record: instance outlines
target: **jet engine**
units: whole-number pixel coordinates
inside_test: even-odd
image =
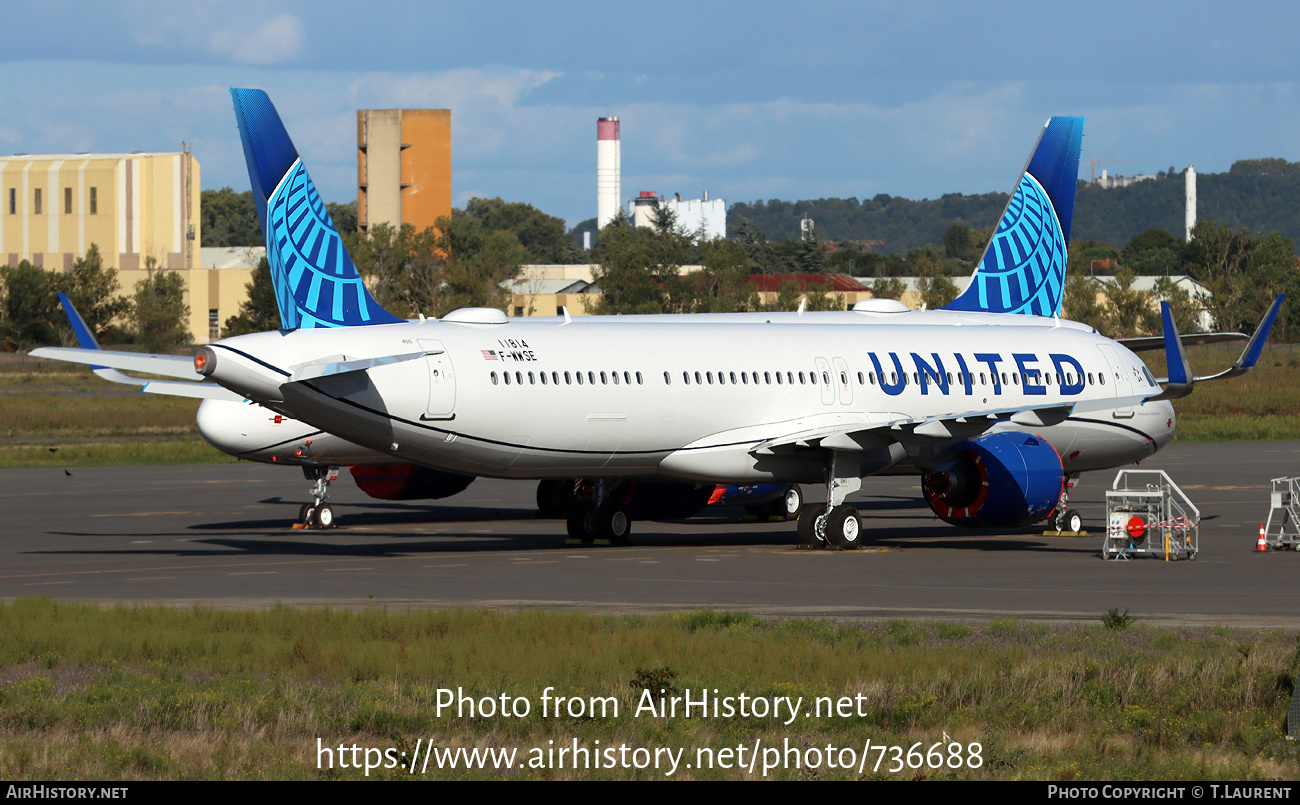
[[[370,497],[387,500],[416,500],[445,498],[463,491],[474,480],[474,476],[462,475],[410,464],[385,464],[381,465],[353,465],[349,469],[358,487]]]
[[[1046,518],[1056,507],[1062,491],[1065,478],[1060,457],[1046,440],[1021,432],[1000,432],[986,435],[960,445],[948,459],[923,471],[922,486],[924,497],[934,512],[947,523],[967,527],[1013,527],[1031,524]]]

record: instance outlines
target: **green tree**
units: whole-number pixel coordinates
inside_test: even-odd
[[[222,333],[223,337],[281,329],[282,325],[269,265],[267,259],[262,257],[250,280],[245,286],[248,297],[241,303],[237,314],[228,318],[224,324]]]
[[[526,203],[508,203],[499,198],[473,198],[466,204],[464,216],[478,220],[487,230],[511,232],[527,251],[531,262],[543,264],[571,264],[581,261],[581,251],[566,234],[564,220],[547,214]]]
[[[83,256],[75,260],[71,272],[64,275],[55,275],[54,284],[56,289],[65,292],[96,338],[105,338],[115,333],[112,329],[114,321],[128,312],[131,306],[131,301],[119,294],[120,287],[115,269],[105,268],[97,245],[92,243]]]
[[[827,260],[825,247],[815,238],[814,228],[810,228],[803,233],[798,245],[795,258],[796,269],[800,273],[825,273],[827,269]]]
[[[776,256],[763,231],[746,218],[742,216],[737,216],[736,239],[742,246],[748,259],[752,265],[752,270],[758,273],[776,273],[778,268]]]
[[[387,224],[375,224],[365,236],[359,233],[344,237],[345,243],[368,287],[378,303],[395,315],[411,318],[417,315],[441,316],[457,308],[481,306],[503,308],[509,303],[502,284],[517,276],[521,265],[530,257],[510,231],[488,229],[478,219],[460,215],[439,218],[434,227],[418,232],[408,223],[397,229]]]
[[[619,214],[600,231],[599,242],[592,255],[599,265],[594,271],[594,284],[600,288],[601,294],[593,312],[603,315],[661,313],[668,309],[669,301],[664,279],[670,270],[675,277],[677,266],[663,267],[658,262],[659,249],[652,230],[633,226],[621,209]]]
[[[357,200],[344,203],[331,202],[326,204],[326,210],[337,231],[341,233],[358,231]]]
[[[918,290],[926,309],[934,310],[942,307],[955,299],[958,293],[957,285],[943,272],[943,267],[938,261],[926,256],[921,256],[917,262]]]
[[[758,307],[756,286],[749,282],[749,259],[743,246],[738,242],[719,238],[701,242],[699,247],[702,270],[685,278],[696,283],[695,302],[691,312],[712,313],[744,312]]]
[[[255,203],[251,189],[237,194],[230,186],[217,190],[203,190],[200,195],[201,240],[203,246],[258,246],[264,243]]]
[[[1180,334],[1201,332],[1200,314],[1201,306],[1199,301],[1193,299],[1187,290],[1167,277],[1161,277],[1156,280],[1153,290],[1155,299],[1169,303],[1176,328]]]
[[[873,282],[871,287],[874,298],[900,300],[906,289],[905,283],[896,277],[885,277],[883,278],[878,278]]]
[[[136,283],[132,313],[134,339],[150,353],[162,353],[181,345],[190,343],[191,337],[187,324],[190,311],[184,300],[184,280],[178,272],[157,269],[157,258],[145,257],[146,277]]]
[[[1151,292],[1131,288],[1137,276],[1131,269],[1121,268],[1107,285],[1106,290],[1109,310],[1106,328],[1101,332],[1113,338],[1122,338],[1151,335],[1160,329],[1159,315],[1153,305],[1153,296]]]
[[[503,285],[519,275],[519,267],[531,257],[511,231],[487,229],[478,219],[454,215],[438,219],[432,249],[422,248],[412,255],[412,274],[421,283],[413,288],[410,304],[412,312],[440,316],[460,307],[493,307],[504,309],[510,300]]]
[[[1140,275],[1151,276],[1166,276],[1179,272],[1182,260],[1183,244],[1167,231],[1163,229],[1149,229],[1131,238],[1120,253],[1121,263]]]
[[[1101,282],[1091,277],[1086,272],[1072,271],[1067,274],[1063,296],[1062,315],[1066,319],[1086,324],[1101,332],[1106,331],[1108,327],[1107,303],[1097,300],[1101,291]]]
[[[7,349],[18,349],[63,342],[53,323],[61,316],[52,274],[24,259],[16,267],[0,269],[0,276],[3,280],[4,296],[3,314],[0,318],[0,334]]]
[[[1276,231],[1264,234],[1244,229],[1234,230],[1227,225],[1200,219],[1193,229],[1193,237],[1184,254],[1186,272],[1206,286],[1208,295],[1201,300],[1214,320],[1216,329],[1251,332],[1278,293],[1295,293],[1298,282],[1293,242]],[[1293,311],[1288,311],[1283,332],[1294,331],[1296,319]]]
[[[945,257],[952,259],[959,267],[970,268],[979,260],[986,240],[977,240],[979,233],[963,223],[953,223],[945,232],[943,239],[943,248]]]

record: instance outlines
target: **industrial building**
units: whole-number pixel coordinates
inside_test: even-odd
[[[117,269],[122,294],[131,295],[137,282],[147,276],[147,264],[181,273],[187,290],[185,300],[190,309],[188,328],[195,342],[207,342],[211,333],[209,322],[214,316],[233,315],[236,310],[222,311],[223,283],[204,273],[200,262],[199,201],[200,165],[193,155],[186,150],[168,153],[19,155],[0,158],[0,254],[7,265],[16,267],[23,259],[51,271],[70,271],[75,261],[96,244],[106,267]]]
[[[726,205],[724,199],[710,199],[706,190],[701,199],[684,200],[679,192],[672,200],[656,195],[654,191],[641,191],[638,197],[628,201],[628,213],[635,226],[653,227],[654,211],[660,207],[672,213],[682,231],[704,240],[709,240],[726,237]]]
[[[452,206],[450,109],[386,109],[382,110],[358,110],[357,115],[358,178],[358,228],[364,233],[377,223],[386,223],[396,228],[408,223],[420,231],[434,226],[438,218],[451,215]]]

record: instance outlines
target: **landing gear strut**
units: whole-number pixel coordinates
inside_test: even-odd
[[[568,536],[587,545],[603,538],[616,546],[628,543],[631,529],[631,520],[619,497],[625,482],[598,478],[590,487],[591,492],[575,499],[569,511],[566,521]]]
[[[312,483],[309,493],[314,502],[305,503],[300,507],[298,520],[294,525],[294,529],[327,528],[336,527],[334,510],[327,504],[329,484],[339,476],[339,466],[303,465],[304,477]]]
[[[1049,521],[1052,528],[1059,533],[1072,533],[1077,534],[1082,532],[1082,518],[1079,511],[1069,508],[1069,492],[1079,478],[1078,472],[1068,475],[1063,485],[1061,495]]]
[[[822,549],[829,545],[844,550],[857,550],[861,545],[863,528],[855,507],[844,503],[845,497],[861,488],[860,463],[857,454],[839,450],[833,451],[827,472],[827,503],[805,506],[799,518],[798,533],[800,548]]]

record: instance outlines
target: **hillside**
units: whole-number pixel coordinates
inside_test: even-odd
[[[728,232],[736,233],[743,217],[763,231],[770,240],[799,237],[799,221],[806,215],[815,221],[817,237],[823,240],[878,240],[877,253],[902,253],[925,244],[939,244],[950,224],[961,223],[977,229],[995,224],[1008,198],[1005,192],[976,195],[948,194],[933,200],[913,200],[881,194],[867,200],[828,198],[790,202],[776,200],[734,203],[728,212]],[[1257,231],[1276,231],[1300,242],[1300,164],[1271,158],[1238,161],[1225,173],[1198,173],[1198,217]],[[1156,178],[1109,190],[1080,181],[1074,215],[1073,240],[1102,240],[1120,247],[1145,229],[1162,228],[1182,239],[1184,179],[1183,172],[1160,172]]]

